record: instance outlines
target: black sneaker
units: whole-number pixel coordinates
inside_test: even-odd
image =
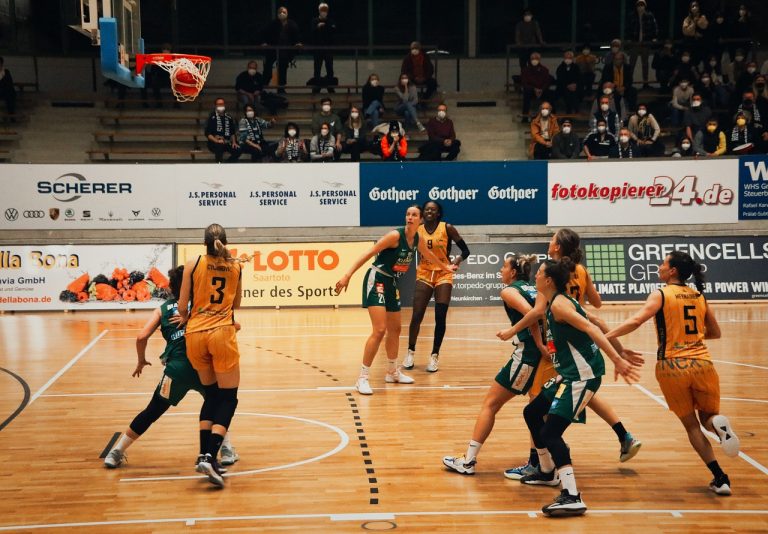
[[[197,471],[197,466],[201,463],[199,462],[205,461],[207,455],[203,454],[199,454],[195,462],[195,467]],[[221,473],[222,474],[227,473],[228,470],[220,464],[217,464],[217,468],[220,474]]]
[[[202,460],[197,465],[197,472],[207,475],[209,482],[218,487],[223,488],[224,486],[224,480],[220,469],[215,459],[210,454],[206,454]]]
[[[580,494],[575,495],[570,495],[568,491],[564,489],[552,504],[543,507],[542,511],[544,515],[553,517],[572,516],[583,515],[588,509],[581,499]]]
[[[556,470],[554,469],[550,472],[546,473],[542,471],[540,466],[538,466],[535,472],[521,477],[520,482],[524,484],[535,485],[558,486],[560,482],[559,477]]]
[[[709,489],[718,495],[729,496],[732,494],[730,486],[730,481],[727,475],[723,474],[721,477],[717,477],[712,480],[709,485]]]

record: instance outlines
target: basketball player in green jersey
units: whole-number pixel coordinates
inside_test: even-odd
[[[161,416],[172,406],[176,406],[191,389],[203,395],[204,390],[197,373],[192,367],[186,355],[185,336],[185,328],[178,325],[177,301],[180,289],[184,267],[180,266],[169,271],[170,289],[173,297],[154,310],[152,316],[138,335],[136,343],[138,362],[132,376],[139,377],[144,367],[151,364],[146,358],[147,341],[159,326],[167,345],[160,359],[165,367],[163,376],[146,408],[137,415],[104,460],[104,465],[109,468],[116,468],[125,460],[125,450],[136,440]],[[221,451],[221,465],[233,465],[239,458],[227,437]],[[200,430],[201,455],[211,432],[209,428]]]
[[[415,205],[406,210],[405,226],[388,232],[368,251],[358,258],[352,267],[337,283],[335,289],[337,294],[346,289],[353,274],[375,255],[375,260],[366,274],[363,285],[362,306],[368,310],[372,326],[372,332],[365,345],[362,367],[356,385],[357,391],[365,396],[373,394],[369,381],[369,371],[380,345],[386,333],[385,345],[388,361],[388,367],[385,379],[387,383],[409,384],[414,382],[413,378],[405,375],[397,364],[400,330],[401,332],[400,301],[397,279],[409,269],[416,251],[448,272],[455,271],[458,267],[439,260],[435,255],[418,236],[418,228],[422,221],[421,206]]]

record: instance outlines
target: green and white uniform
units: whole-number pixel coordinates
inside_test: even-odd
[[[399,312],[401,308],[399,293],[396,280],[406,272],[413,261],[418,247],[418,232],[414,235],[412,248],[408,246],[404,226],[397,229],[399,236],[397,248],[387,248],[378,253],[373,264],[364,277],[363,286],[362,307],[367,308],[373,306],[384,306],[388,312]]]
[[[604,357],[589,335],[568,324],[555,321],[551,311],[551,304],[557,298],[566,298],[572,303],[579,314],[586,318],[586,314],[577,301],[564,293],[558,293],[549,304],[547,311],[547,320],[557,349],[553,359],[554,366],[562,380],[547,384],[542,391],[552,402],[548,413],[558,415],[568,420],[582,423],[586,421],[585,410],[586,405],[599,388],[601,383],[601,378],[605,373]]]
[[[541,353],[535,344],[529,328],[518,333],[517,337],[519,342],[506,365],[502,367],[495,379],[501,386],[518,395],[526,394],[532,385],[540,359]],[[506,287],[518,291],[530,305],[534,306],[537,293],[536,288],[526,281],[517,280]],[[512,325],[521,320],[523,316],[520,312],[509,306],[502,300],[505,311]],[[539,328],[542,323],[538,323]]]
[[[178,315],[177,308],[177,300],[169,299],[160,306],[161,315],[160,322],[161,333],[166,341],[166,347],[160,358],[165,365],[164,374],[155,392],[172,405],[176,406],[191,389],[203,394],[204,390],[197,373],[191,365],[186,355],[185,328],[179,328],[169,321],[174,315]]]

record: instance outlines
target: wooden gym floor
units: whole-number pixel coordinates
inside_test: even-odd
[[[515,398],[500,412],[494,431],[481,452],[475,477],[446,472],[440,458],[463,453],[488,385],[511,349],[493,336],[505,323],[501,308],[452,308],[438,373],[424,372],[433,327],[432,310],[428,311],[419,342],[414,386],[384,385],[385,356],[380,353],[372,371],[373,397],[362,397],[352,390],[369,324],[366,311],[359,309],[240,310],[242,371],[239,408],[232,427],[233,442],[242,458],[231,470],[226,489],[220,492],[194,474],[200,398],[193,392],[128,449],[128,463],[116,470],[106,470],[99,457],[111,439],[145,406],[162,372],[158,360],[139,378],[130,377],[136,361],[133,339],[148,313],[101,312],[5,314],[0,321],[0,421],[5,421],[28,400],[27,406],[0,431],[0,531],[142,532],[275,531],[353,532],[394,529],[411,532],[497,532],[503,530],[587,532],[609,531],[642,532],[768,532],[768,415],[768,304],[715,305],[724,338],[709,343],[721,380],[722,406],[742,440],[742,456],[727,459],[716,445],[717,458],[731,478],[734,496],[718,497],[706,489],[711,475],[694,453],[678,420],[665,409],[653,372],[654,355],[648,354],[641,383],[632,387],[606,379],[600,393],[616,408],[628,430],[644,442],[640,454],[628,463],[618,463],[619,445],[611,429],[591,412],[588,425],[574,425],[567,431],[579,487],[590,510],[583,518],[543,519],[539,509],[557,494],[554,488],[528,487],[502,477],[503,469],[522,463],[528,452],[528,436],[521,413],[525,401]],[[626,345],[652,354],[656,345],[651,323],[626,339]],[[623,321],[637,306],[606,306],[599,313],[611,323]],[[149,354],[159,354],[164,344],[158,333],[150,342]],[[405,310],[400,348],[404,352],[410,310]]]

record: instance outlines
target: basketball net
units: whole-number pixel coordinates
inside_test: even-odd
[[[137,72],[141,72],[145,63],[156,65],[169,73],[172,92],[178,102],[192,102],[198,96],[204,85],[210,70],[211,58],[206,56],[185,55],[177,54],[139,54],[137,58],[136,68]]]

